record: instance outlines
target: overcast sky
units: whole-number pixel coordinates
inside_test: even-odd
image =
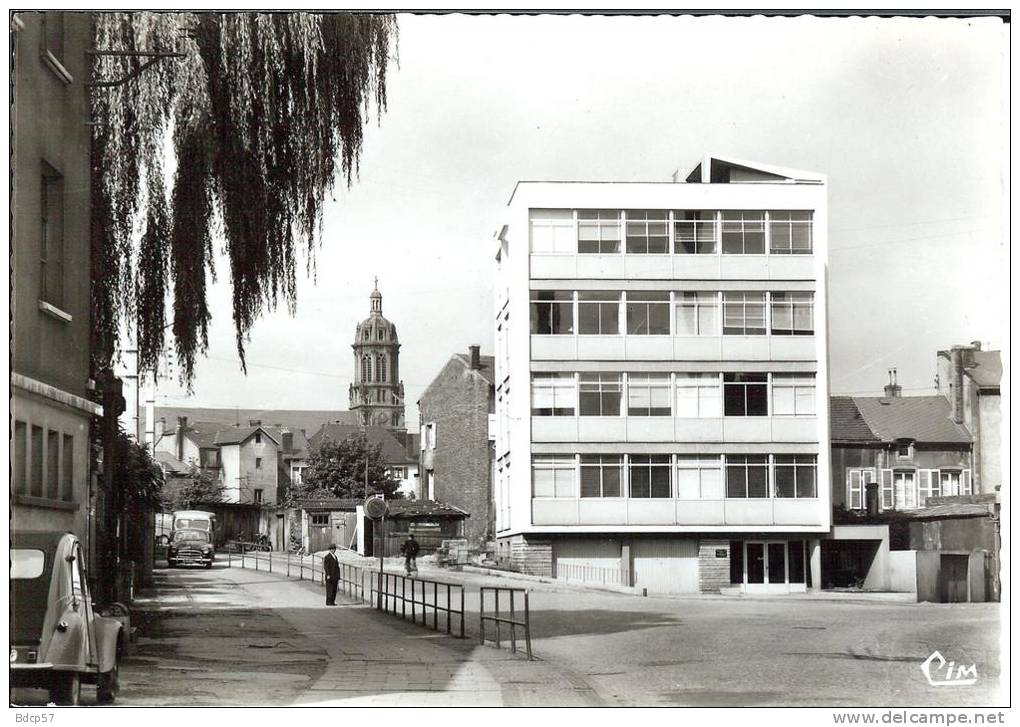
[[[829,178],[830,232],[830,363],[832,393],[880,394],[889,367],[896,367],[906,395],[932,393],[936,350],[977,339],[1002,347],[1006,342],[1008,268],[1002,229],[1007,90],[1007,32],[997,20],[878,19],[489,17],[400,15],[399,65],[389,75],[389,110],[367,129],[360,178],[350,191],[340,188],[326,215],[317,281],[300,280],[296,317],[279,310],[257,323],[248,346],[249,375],[240,375],[233,339],[226,273],[213,288],[209,359],[199,362],[193,397],[172,384],[160,384],[157,404],[262,408],[347,408],[355,324],[368,315],[373,276],[379,275],[384,313],[398,328],[409,425],[417,426],[416,399],[449,357],[476,342],[492,354],[493,235],[517,179],[668,181],[676,168],[689,169],[707,152],[825,173]]]

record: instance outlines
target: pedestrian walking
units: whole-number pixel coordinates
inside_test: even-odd
[[[413,573],[417,574],[416,557],[419,551],[419,545],[412,532],[401,546],[400,550],[403,554],[405,558],[405,573],[408,577]]]
[[[323,569],[325,577],[326,593],[326,605],[333,606],[335,602],[340,574],[339,560],[336,554],[336,544],[329,544],[329,551],[323,558]]]

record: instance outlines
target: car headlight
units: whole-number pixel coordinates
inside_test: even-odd
[[[203,546],[202,551],[204,554],[208,554],[212,552],[212,550],[211,546],[205,545],[207,546]]]

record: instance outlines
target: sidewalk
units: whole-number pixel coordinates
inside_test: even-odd
[[[257,592],[260,602],[270,605],[295,630],[311,638],[326,653],[326,670],[297,697],[293,704],[324,706],[497,706],[506,705],[591,706],[601,703],[585,682],[541,660],[527,661],[523,656],[435,632],[338,595],[338,607],[325,607],[322,586],[238,568],[222,569],[221,575],[246,591]]]

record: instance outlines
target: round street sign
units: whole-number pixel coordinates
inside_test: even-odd
[[[385,516],[388,511],[388,505],[381,495],[375,495],[365,500],[364,507],[365,514],[370,518],[374,520]]]

